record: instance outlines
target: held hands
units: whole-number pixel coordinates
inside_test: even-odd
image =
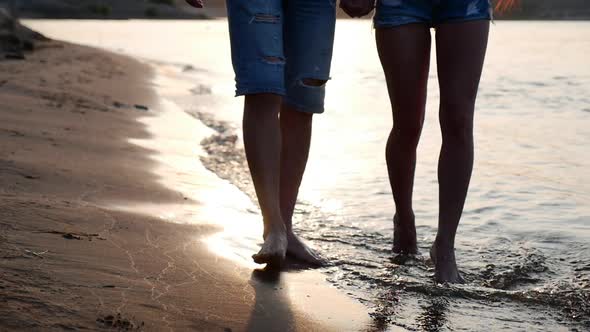
[[[201,0],[186,0],[187,3],[192,6],[198,8],[203,8],[203,1]]]
[[[340,8],[347,14],[351,17],[361,17],[366,15],[370,13],[374,9],[375,5],[375,0],[340,0]]]

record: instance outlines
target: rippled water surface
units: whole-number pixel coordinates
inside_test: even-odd
[[[315,118],[312,150],[296,213],[297,230],[334,263],[324,270],[330,281],[372,308],[375,331],[403,327],[410,330],[549,330],[590,330],[590,92],[590,22],[498,22],[492,27],[490,43],[476,110],[476,158],[474,174],[457,240],[457,260],[468,284],[454,287],[436,286],[431,282],[432,268],[422,257],[402,262],[391,257],[393,206],[384,157],[385,142],[392,121],[384,80],[374,46],[374,37],[369,21],[342,21],[338,23],[332,79],[328,86],[326,113]],[[29,21],[29,25],[55,37],[103,47],[152,60],[172,76],[188,78],[189,89],[169,92],[172,98],[187,111],[221,130],[220,135],[205,142],[212,155],[204,160],[207,166],[246,191],[251,191],[239,140],[237,144],[227,135],[239,134],[241,100],[233,98],[233,81],[225,21],[179,22],[131,21],[127,22]],[[435,234],[438,208],[436,169],[440,144],[437,113],[438,96],[435,65],[431,69],[425,127],[419,149],[414,198],[420,248],[426,254]]]

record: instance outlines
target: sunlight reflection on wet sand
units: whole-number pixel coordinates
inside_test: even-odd
[[[147,139],[130,139],[131,143],[158,152],[150,156],[158,165],[153,171],[159,178],[160,183],[184,195],[186,204],[164,205],[159,203],[138,205],[131,202],[112,202],[107,205],[113,209],[155,215],[165,221],[184,224],[199,223],[212,223],[223,228],[223,231],[203,240],[215,254],[228,258],[246,267],[252,268],[260,267],[249,258],[257,250],[257,241],[261,233],[260,217],[250,199],[236,188],[205,169],[198,159],[203,153],[199,143],[202,139],[210,134],[211,130],[184,112],[171,102],[162,100],[156,116],[146,116],[140,120],[154,136]]]

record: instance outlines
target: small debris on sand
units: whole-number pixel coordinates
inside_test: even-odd
[[[105,327],[117,329],[119,331],[123,331],[140,330],[144,326],[144,322],[138,323],[140,324],[135,323],[128,319],[122,317],[120,313],[117,313],[117,316],[109,315],[97,318],[97,322]]]
[[[114,101],[113,104],[114,107],[117,108],[129,108],[129,105],[123,103],[118,101]]]
[[[83,239],[79,236],[71,233],[65,233],[67,234],[63,234],[62,236],[67,239],[72,239],[81,240]]]
[[[148,107],[143,105],[135,104],[134,107],[139,110],[146,111],[150,110],[149,109]]]
[[[82,240],[86,239],[90,241],[92,241],[93,238],[97,238],[101,240],[104,240],[104,238],[99,237],[99,234],[93,233],[77,233],[71,232],[55,231],[54,230],[50,231],[38,232],[40,233],[55,234],[62,235],[63,238],[71,240]]]

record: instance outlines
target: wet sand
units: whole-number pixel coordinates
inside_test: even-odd
[[[155,172],[161,165],[162,144],[145,123],[160,121],[162,104],[153,85],[153,68],[129,58],[86,47],[52,41],[39,44],[36,52],[28,55],[26,61],[0,61],[0,330],[29,330],[100,329],[161,331],[166,330],[195,330],[218,331],[359,330],[366,326],[367,315],[363,307],[328,285],[320,274],[310,271],[273,273],[256,270],[213,254],[203,240],[221,231],[223,227],[206,212],[208,202],[193,197],[205,197],[218,184],[210,173],[190,174],[198,183],[199,195],[192,196],[165,183],[166,179]],[[177,209],[173,215],[181,215],[190,210],[191,220],[175,220],[154,212],[159,206]],[[210,133],[205,126],[194,128],[193,134],[203,138]],[[132,207],[114,209],[115,205]]]

